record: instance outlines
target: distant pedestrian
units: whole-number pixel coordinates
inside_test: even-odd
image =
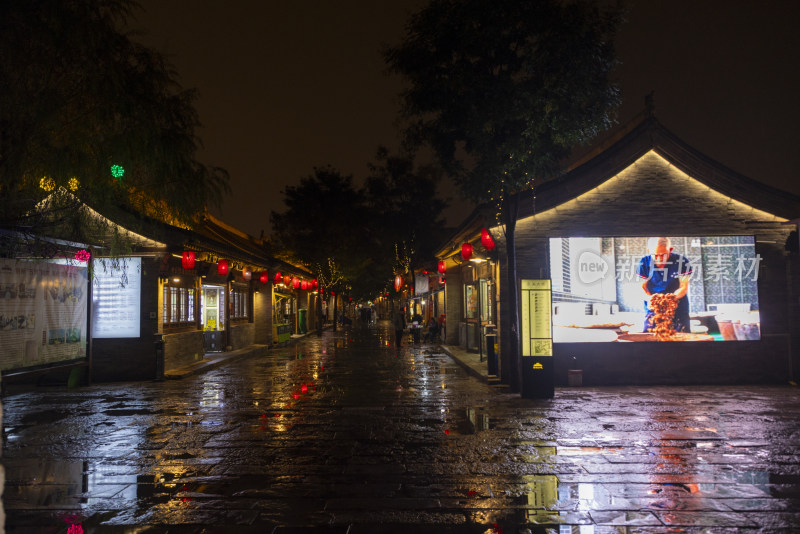
[[[392,322],[394,327],[395,333],[395,337],[396,347],[401,347],[402,337],[403,333],[405,329],[405,319],[404,315],[402,311],[396,310],[392,317]]]
[[[435,317],[431,317],[428,322],[427,327],[423,340],[428,341],[435,342],[439,330],[438,323]]]

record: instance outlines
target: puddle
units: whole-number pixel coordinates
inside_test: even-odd
[[[469,435],[478,433],[484,431],[491,430],[493,426],[490,420],[489,414],[485,412],[483,408],[468,407],[460,411],[456,412],[455,421],[445,421],[446,427],[445,433],[449,435]]]

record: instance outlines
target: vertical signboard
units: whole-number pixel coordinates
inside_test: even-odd
[[[16,369],[61,361],[72,360],[86,357],[87,335],[87,312],[88,270],[84,263],[75,265],[42,261],[24,261],[0,259],[0,351],[0,370]]]
[[[140,338],[141,266],[141,257],[122,258],[116,262],[110,259],[95,259],[93,265],[92,334],[94,338]]]
[[[520,282],[522,365],[522,397],[527,398],[552,398],[554,391],[553,343],[552,336],[552,296],[551,283],[550,279],[538,280],[527,279]]]

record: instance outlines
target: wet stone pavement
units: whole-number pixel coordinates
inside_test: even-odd
[[[267,358],[242,359],[202,374],[174,381],[10,390],[3,399],[6,530],[10,533],[330,533],[551,533],[558,534],[657,533],[800,532],[800,393],[793,387],[696,387],[560,388],[553,400],[526,400],[470,376],[449,356],[431,344],[394,348],[387,323],[371,328],[358,328],[306,338],[292,346],[272,350]]]

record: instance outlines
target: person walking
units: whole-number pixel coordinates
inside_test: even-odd
[[[405,327],[405,318],[403,312],[400,310],[396,310],[392,317],[392,322],[394,327],[395,333],[395,337],[396,347],[401,347],[402,337]]]

